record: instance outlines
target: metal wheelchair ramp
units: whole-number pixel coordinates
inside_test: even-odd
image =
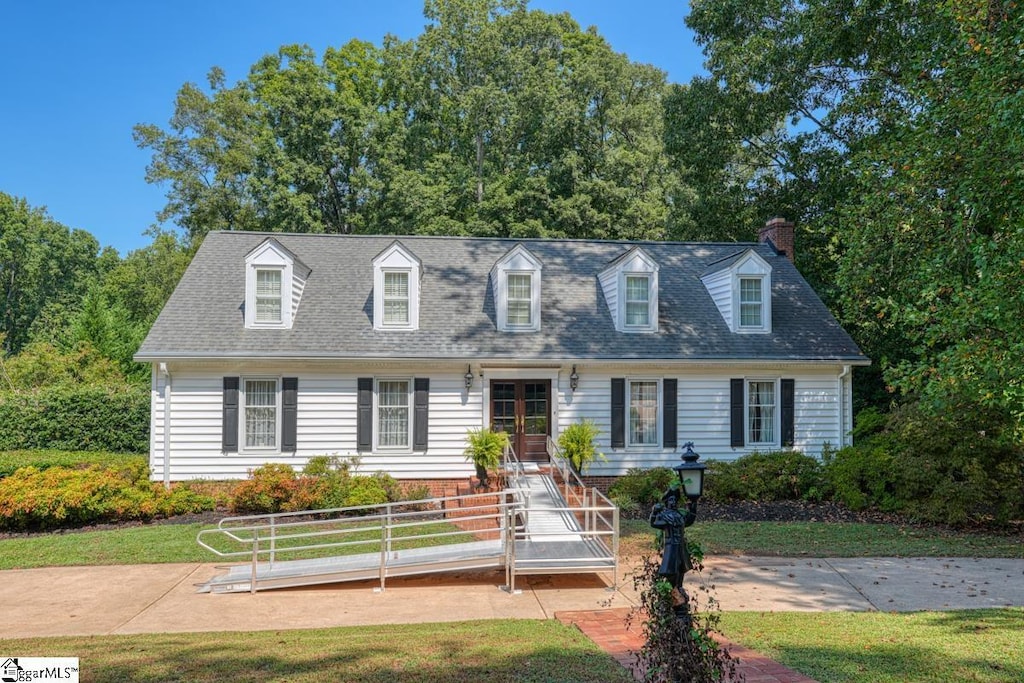
[[[617,583],[618,508],[595,489],[585,489],[567,467],[561,469],[555,450],[552,469],[528,472],[506,453],[505,474],[507,487],[501,491],[382,505],[225,518],[216,528],[200,531],[197,543],[220,557],[241,561],[197,588],[201,592],[225,593],[376,579],[383,591],[387,578],[439,572],[504,567],[507,589],[514,593],[517,574],[612,572]]]

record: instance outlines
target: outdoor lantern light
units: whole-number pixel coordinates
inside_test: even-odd
[[[464,376],[465,386],[468,392],[472,385],[474,377],[473,376],[470,365],[467,365],[467,371]]]
[[[573,365],[569,378],[569,382],[571,390],[574,391],[578,388],[579,376],[576,369],[576,365]]]
[[[688,442],[683,446],[686,450],[682,457],[682,462],[673,468],[677,474],[685,496],[692,502],[696,502],[701,496],[703,491],[705,464],[696,462],[700,456],[693,451],[693,442]]]

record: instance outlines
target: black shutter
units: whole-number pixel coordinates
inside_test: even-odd
[[[426,451],[428,447],[428,421],[429,399],[429,378],[414,378],[414,413],[413,436],[413,451]]]
[[[625,448],[625,378],[611,378],[611,448]]]
[[[663,379],[663,448],[676,448],[678,444],[677,433],[677,399],[678,379]]]
[[[373,378],[358,378],[357,383],[357,452],[367,452],[372,451],[372,433],[373,419],[372,412]]]
[[[222,444],[222,452],[237,452],[238,448],[239,414],[239,377],[223,377]]]
[[[730,379],[730,445],[733,447],[743,447],[745,443],[744,433],[745,431],[745,421],[744,416],[745,412],[744,397],[744,379]]]
[[[293,453],[297,450],[297,400],[298,378],[292,377],[283,377],[282,382],[282,442],[281,451]]]
[[[789,447],[793,445],[795,436],[795,381],[792,379],[781,379],[781,445],[784,447]]]

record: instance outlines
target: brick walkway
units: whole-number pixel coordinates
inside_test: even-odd
[[[642,674],[634,668],[635,661],[630,651],[638,651],[643,644],[640,632],[641,625],[637,620],[627,629],[625,620],[631,610],[627,607],[602,610],[556,612],[555,618],[566,625],[574,625],[631,672],[636,680],[643,681]],[[738,663],[737,670],[744,676],[747,683],[816,683],[813,679],[792,670],[754,651],[720,637],[719,642],[726,646]]]

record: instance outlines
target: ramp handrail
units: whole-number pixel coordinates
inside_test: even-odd
[[[484,533],[497,533],[503,547],[507,548],[514,536],[507,522],[521,506],[513,492],[507,489],[496,493],[461,495],[385,504],[230,517],[222,519],[216,528],[201,530],[197,536],[197,544],[221,558],[248,558],[251,564],[250,592],[255,592],[257,584],[257,566],[264,557],[270,570],[281,556],[333,550],[336,554],[342,549],[367,545],[366,554],[380,553],[380,583],[383,590],[390,557],[396,544],[415,544],[475,533],[457,525],[481,521],[495,524]],[[237,549],[223,549],[211,544],[214,537],[224,539]],[[449,530],[431,528],[442,522],[453,522],[457,528]],[[353,538],[353,534],[369,534],[370,538]],[[413,505],[427,509],[401,510]]]

